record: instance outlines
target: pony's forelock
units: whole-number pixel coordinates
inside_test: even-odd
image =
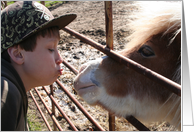
[[[129,24],[127,25],[130,30],[132,30],[132,34],[127,38],[131,41],[126,47],[134,44],[140,44],[144,42],[152,36],[160,33],[167,34],[173,32],[175,37],[181,30],[181,3],[179,2],[167,2],[155,1],[151,1],[149,2],[135,2],[134,5],[138,7],[138,11],[135,12],[131,15],[128,16]]]

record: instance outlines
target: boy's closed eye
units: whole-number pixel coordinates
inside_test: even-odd
[[[47,49],[51,52],[54,52],[54,49]]]

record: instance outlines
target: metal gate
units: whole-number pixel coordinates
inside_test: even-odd
[[[105,4],[105,9],[106,31],[106,46],[102,46],[102,45],[94,41],[75,31],[67,27],[63,28],[62,30],[79,39],[83,42],[90,45],[91,46],[104,53],[115,60],[133,69],[137,72],[154,81],[160,84],[179,96],[181,96],[181,86],[178,84],[157,73],[152,71],[141,65],[119,54],[112,50],[113,48],[113,34],[112,13],[112,3],[111,1],[107,1],[103,3]],[[52,104],[52,109],[49,109],[45,102],[41,96],[40,92],[35,87],[34,89],[37,94],[42,102],[48,113],[51,117],[53,121],[54,125],[53,130],[52,128],[45,117],[45,116],[35,98],[33,93],[31,91],[29,92],[37,107],[49,131],[55,130],[55,132],[58,128],[58,130],[63,131],[63,130],[56,118],[55,113],[55,109],[57,108],[60,112],[63,117],[68,123],[70,126],[72,130],[77,131],[79,131],[78,130],[69,118],[58,104],[54,98],[53,91],[53,85],[50,85],[50,93],[43,85],[42,87],[45,91],[51,100]],[[92,124],[98,129],[96,130],[105,131],[105,129],[100,126],[98,122],[91,116],[79,102],[76,98],[71,95],[71,94],[63,85],[59,80],[56,80],[57,85],[61,88],[64,92],[72,101]],[[130,123],[139,130],[142,131],[149,131],[149,129],[145,126],[133,116],[129,116],[125,118]],[[109,130],[114,132],[115,128],[115,117],[110,114],[109,115]],[[78,74],[78,71],[66,61],[64,60],[63,59],[63,64],[76,75]],[[5,1],[1,1],[2,7],[1,5],[1,10],[2,8],[7,6],[7,2]],[[45,1],[41,1],[41,3],[45,5]]]

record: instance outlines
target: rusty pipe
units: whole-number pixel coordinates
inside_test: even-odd
[[[52,101],[56,106],[66,120],[74,131],[78,131],[74,124],[72,123],[68,117],[63,111],[59,105],[58,105],[53,96],[52,94],[51,96],[51,92],[50,94],[47,89],[43,86],[43,88],[46,92],[49,97],[50,97]]]
[[[63,59],[62,63],[68,68],[76,75],[78,74],[78,71],[66,61]]]
[[[36,88],[34,88],[39,97],[47,110],[52,119],[55,123],[57,127],[60,131],[63,131],[62,127],[60,125],[55,117],[49,109],[42,98],[40,94]]]
[[[87,44],[88,44],[97,49],[108,55],[108,56],[112,58],[120,63],[121,63],[131,68],[137,72],[147,77],[153,81],[157,82],[158,83],[168,89],[172,92],[178,95],[179,96],[181,96],[181,85],[180,85],[165,77],[145,67],[130,59],[121,55],[110,49],[96,42],[91,39],[90,39],[67,27],[63,28],[63,30],[67,32],[73,36],[74,36]]]
[[[7,1],[4,1],[4,8],[8,6]]]
[[[115,131],[115,116],[113,115],[109,112],[108,117],[109,115],[109,131]]]
[[[5,4],[2,0],[1,2],[1,10],[3,10],[5,8]],[[4,8],[3,7],[4,5]]]
[[[55,106],[53,101],[51,99],[52,107],[52,112],[55,117],[56,115],[55,110]],[[51,95],[54,96],[53,89],[53,84],[51,84],[50,87]],[[57,130],[56,125],[53,121],[54,132],[55,131]]]
[[[1,7],[3,5],[4,7],[5,5],[4,1],[1,1]]]
[[[104,2],[105,4],[105,22],[106,26],[105,24],[106,32],[106,44],[107,48],[114,50],[113,49],[113,27],[112,12],[112,1],[106,1]],[[109,131],[115,131],[115,116],[110,114],[109,112],[108,116],[109,114]]]
[[[105,20],[106,26],[105,24],[106,32],[106,46],[111,49],[113,49],[113,28],[112,13],[112,1],[107,1],[103,2],[105,3]]]
[[[40,0],[41,4],[45,5],[45,1],[41,1]]]
[[[68,96],[76,105],[89,120],[92,124],[96,126],[98,130],[103,131],[105,131],[95,120],[84,108],[71,94],[62,84],[57,78],[56,82],[63,90],[66,94],[67,96],[68,94]]]
[[[139,121],[134,117],[132,116],[128,116],[127,115],[126,120],[129,122],[135,127],[139,130],[142,131],[151,131]]]
[[[52,129],[49,124],[43,113],[38,104],[31,91],[29,91],[30,94],[38,109],[46,125],[50,132],[51,130],[52,132]]]

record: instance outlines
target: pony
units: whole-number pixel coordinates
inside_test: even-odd
[[[140,74],[136,72],[132,69],[124,65],[117,62],[108,56],[104,56],[95,60],[87,62],[81,66],[79,73],[74,80],[74,87],[80,97],[81,96],[89,105],[99,105],[117,116],[125,117],[132,115],[142,122],[147,123],[153,122],[166,121],[175,126],[179,130],[181,130],[181,97],[173,93],[164,87]],[[134,2],[134,5],[139,9],[133,12],[127,19],[129,19],[129,24],[125,27],[133,32],[125,39],[129,40],[124,49],[118,52],[120,54],[144,66],[181,85],[181,6],[182,2],[148,1],[150,2]]]

